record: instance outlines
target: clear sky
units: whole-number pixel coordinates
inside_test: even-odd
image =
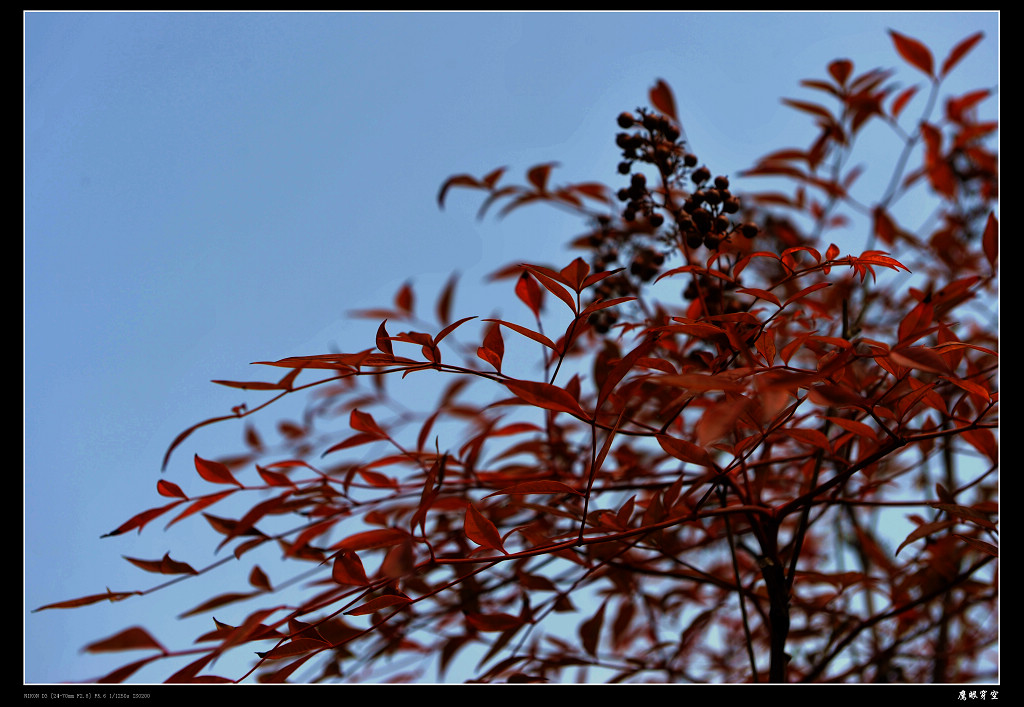
[[[140,535],[99,538],[139,511],[164,503],[154,489],[159,478],[197,489],[192,454],[214,457],[242,448],[238,424],[206,430],[179,450],[162,478],[160,463],[170,440],[195,421],[227,412],[246,398],[209,380],[263,378],[253,361],[370,347],[376,324],[347,320],[349,310],[387,304],[399,285],[411,278],[423,303],[428,304],[452,271],[463,273],[454,315],[487,315],[516,304],[502,289],[474,290],[487,274],[514,260],[565,264],[573,257],[564,245],[583,225],[544,208],[521,211],[503,221],[475,219],[479,195],[453,191],[443,212],[435,203],[439,185],[454,172],[479,174],[505,164],[517,180],[534,163],[559,161],[554,180],[616,180],[615,115],[643,104],[655,78],[672,85],[691,147],[715,174],[736,174],[769,150],[809,144],[808,119],[780,104],[780,97],[809,97],[797,82],[823,76],[829,60],[848,56],[857,68],[899,67],[905,83],[921,80],[897,58],[886,30],[891,28],[926,42],[941,60],[955,43],[979,29],[987,35],[952,76],[951,91],[998,85],[998,13],[91,13],[31,13],[24,15],[24,283],[25,681],[48,683],[96,678],[138,655],[82,656],[80,647],[135,623],[146,627],[169,647],[180,648],[212,625],[173,621],[173,617],[215,593],[245,590],[245,578],[218,576],[137,600],[32,614],[36,606],[89,594],[149,588],[161,580],[123,561],[122,555],[155,560],[167,552],[198,567],[210,563],[210,530],[203,522],[164,530],[159,520]],[[157,681],[162,673],[142,673],[136,679]]]

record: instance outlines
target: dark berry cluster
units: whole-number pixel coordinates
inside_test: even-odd
[[[683,253],[701,247],[716,250],[736,235],[751,239],[757,236],[758,228],[752,223],[734,224],[731,219],[741,212],[740,199],[730,191],[729,179],[725,176],[714,176],[686,146],[679,127],[668,117],[639,108],[635,113],[623,112],[617,118],[617,125],[624,130],[616,135],[616,143],[622,154],[616,170],[629,181],[615,193],[621,205],[621,221],[607,217],[598,218],[598,228],[576,243],[594,251],[592,265],[596,271],[605,271],[619,264],[628,266],[628,271],[603,280],[595,296],[600,299],[634,295],[641,284],[655,279],[672,252]],[[617,316],[612,308],[594,313],[590,321],[596,332],[605,333],[615,324]]]
[[[723,240],[727,239],[734,233],[738,233],[749,239],[755,238],[758,232],[757,226],[749,222],[735,227],[729,216],[740,211],[740,201],[729,189],[729,179],[724,176],[716,176],[712,182],[710,170],[702,166],[691,171],[690,178],[695,188],[683,202],[677,222],[688,247],[695,249],[702,245],[712,250],[717,249]]]
[[[707,166],[700,165],[696,155],[686,150],[678,129],[667,117],[640,110],[639,117],[625,111],[616,119],[621,128],[640,128],[631,133],[623,132],[617,135],[616,142],[622,151],[622,159],[617,170],[624,175],[630,175],[630,185],[619,189],[617,196],[624,204],[622,215],[625,222],[633,222],[642,215],[655,230],[663,225],[666,214],[673,218],[680,238],[692,249],[702,246],[715,250],[735,232],[751,239],[757,235],[757,228],[752,224],[734,225],[729,217],[740,212],[740,200],[730,192],[728,178],[724,176],[713,177]],[[637,163],[653,165],[664,180],[660,200],[656,202],[647,186],[645,173],[636,170]],[[681,206],[677,206],[679,198],[684,198]]]

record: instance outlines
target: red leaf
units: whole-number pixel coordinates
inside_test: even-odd
[[[772,303],[777,306],[781,306],[780,299],[772,293],[762,289],[752,288],[737,288],[736,292],[747,294],[749,294],[757,298],[765,300]]]
[[[930,77],[933,77],[933,59],[929,48],[919,41],[901,34],[893,30],[888,31],[898,52],[904,60]]]
[[[659,376],[654,379],[657,383],[680,387],[693,392],[705,392],[713,390],[732,391],[739,391],[743,389],[742,385],[726,375],[709,375],[698,373],[681,373],[683,374]]]
[[[499,323],[531,339],[556,352],[558,352],[556,345],[548,338],[542,334],[533,331],[525,327],[501,320],[492,319],[488,319],[483,321]]]
[[[993,557],[998,557],[998,549],[996,546],[978,539],[958,534],[954,534],[954,535],[981,552],[989,555]]]
[[[167,526],[168,527],[193,514],[207,507],[232,494],[236,490],[232,489],[207,496],[194,500],[185,510],[169,522]]]
[[[578,313],[577,307],[576,303],[572,297],[562,286],[563,284],[572,287],[559,274],[552,271],[545,272],[545,270],[537,266],[524,265],[530,272],[535,275],[542,286],[560,299],[571,309],[574,314]]]
[[[672,91],[668,84],[662,79],[658,79],[653,87],[649,90],[649,97],[652,105],[660,112],[677,123],[679,122],[676,110],[676,105]]]
[[[831,286],[832,283],[828,282],[820,282],[803,289],[787,299],[782,306],[785,307],[794,302],[818,290]]]
[[[946,76],[951,70],[984,36],[984,32],[977,32],[958,43],[951,51],[949,55],[943,63],[940,76]]]
[[[889,356],[891,360],[901,366],[933,373],[948,373],[948,367],[944,359],[938,354],[926,347],[917,346],[891,350]]]
[[[363,479],[367,483],[372,486],[380,488],[387,488],[398,489],[398,484],[396,480],[383,474],[365,469],[360,469],[358,473]]]
[[[844,59],[839,59],[830,63],[828,67],[829,72],[839,85],[844,85],[853,69],[853,64],[850,60]]]
[[[990,89],[979,89],[967,93],[958,98],[949,98],[946,105],[946,112],[948,117],[952,120],[958,122],[962,122],[964,118],[964,114],[973,107],[992,94]]]
[[[346,538],[333,547],[335,549],[353,551],[389,547],[403,542],[409,538],[408,533],[396,528],[386,528],[356,533]]]
[[[144,629],[140,627],[133,627],[124,630],[108,638],[87,645],[83,650],[92,653],[128,650],[155,649],[165,654],[167,650]]]
[[[654,344],[652,338],[645,338],[643,342],[628,354],[620,359],[609,372],[601,384],[596,407],[599,409],[618,384],[633,367],[639,359],[647,356]]]
[[[97,684],[112,684],[121,683],[143,666],[160,657],[158,656],[152,656],[123,666],[96,680]]]
[[[515,291],[517,295],[531,310],[538,319],[543,301],[543,293],[535,279],[530,277],[530,275],[527,271],[523,271],[518,280],[515,287]]]
[[[406,282],[400,288],[397,292],[395,298],[394,303],[398,310],[404,314],[411,315],[413,311],[414,299],[414,294],[410,283]]]
[[[562,494],[567,493],[577,495],[582,495],[580,492],[561,482],[553,481],[540,480],[538,481],[530,481],[519,483],[507,488],[488,494],[485,498],[498,495],[516,495],[539,494]]]
[[[370,614],[391,606],[404,605],[411,603],[411,599],[407,597],[394,595],[385,595],[373,599],[360,606],[355,609],[345,612],[345,614],[354,616]]]
[[[606,604],[603,603],[593,617],[582,623],[579,628],[579,634],[585,651],[592,656],[596,657],[600,633],[603,623]]]
[[[186,494],[174,483],[164,480],[159,480],[156,488],[161,495],[169,497],[175,497],[187,500],[188,498]]]
[[[894,100],[890,110],[890,113],[893,119],[897,119],[899,115],[904,109],[909,101],[914,96],[918,89],[918,86],[914,85],[907,88],[900,92]]]
[[[908,268],[898,261],[888,256],[888,254],[882,251],[875,251],[866,251],[858,258],[854,259],[855,261],[877,265],[889,268],[897,271],[901,269],[910,272]]]
[[[178,562],[171,559],[167,552],[161,560],[142,560],[129,557],[123,558],[144,570],[164,574],[197,574],[199,573],[186,563]]]
[[[350,414],[350,426],[357,431],[372,435],[381,439],[387,438],[387,434],[378,426],[371,414],[362,412],[357,409],[353,409]]]
[[[874,225],[873,229],[875,234],[882,243],[888,246],[894,244],[900,232],[895,223],[882,207],[876,207],[873,212],[874,221]]]
[[[486,632],[498,632],[505,631],[517,628],[525,623],[522,618],[506,613],[483,614],[471,613],[466,613],[466,622],[479,631]]]
[[[368,586],[369,582],[360,559],[355,552],[343,550],[336,555],[331,576],[337,584],[356,586]]]
[[[285,682],[292,673],[317,654],[311,652],[282,668],[271,673],[265,673],[260,675],[257,679],[260,683],[276,684]]]
[[[845,418],[830,416],[825,418],[847,431],[872,441],[877,438],[876,431],[870,426],[862,422]]]
[[[584,287],[584,284],[590,272],[590,267],[583,259],[578,257],[571,263],[561,270],[561,274],[572,286],[577,293],[581,292]]]
[[[108,590],[106,593],[102,594],[91,595],[75,599],[58,602],[45,605],[33,610],[33,613],[47,609],[64,608],[74,608],[104,601],[120,601],[134,595],[143,595],[142,591],[118,592],[112,592]]]
[[[580,313],[580,318],[585,319],[591,314],[600,310],[612,307],[630,301],[634,301],[638,298],[634,296],[628,296],[626,297],[621,297],[608,300],[596,300],[592,302]]]
[[[544,193],[547,189],[547,182],[551,169],[558,163],[548,163],[533,167],[527,173],[527,177],[531,184],[535,187],[538,192]]]
[[[195,455],[194,461],[198,474],[205,480],[212,483],[225,484],[233,484],[242,488],[243,485],[235,479],[226,465],[216,461],[202,459],[197,455]]]
[[[825,108],[819,105],[803,101],[788,99],[782,99],[782,103],[786,104],[795,109],[823,118],[830,123],[835,122],[834,116]]]
[[[466,174],[462,174],[451,177],[443,183],[438,195],[438,202],[440,207],[443,208],[446,194],[449,188],[453,186],[460,186],[472,188],[482,188],[484,185],[476,178]]]
[[[508,554],[504,549],[501,537],[493,523],[479,512],[471,502],[467,507],[464,525],[466,536],[475,543],[489,549],[497,550],[503,553]]]
[[[489,189],[494,189],[500,178],[506,169],[506,167],[500,167],[493,170],[482,178],[482,183]]]
[[[258,589],[266,591],[272,591],[272,587],[268,578],[266,575],[258,565],[254,565],[249,575],[249,583]]]
[[[257,470],[261,478],[270,486],[295,486],[286,475],[263,468],[257,465]]]
[[[181,683],[199,682],[195,675],[216,657],[216,653],[208,653],[178,671],[165,681],[172,684]]]
[[[713,462],[705,449],[687,440],[676,438],[663,434],[658,434],[657,440],[664,451],[679,460],[701,466],[712,467]]]
[[[946,503],[932,502],[930,505],[934,508],[942,510],[966,523],[973,523],[985,528],[992,530],[996,530],[996,524],[988,518],[986,514],[973,508],[953,503]]]
[[[798,440],[810,446],[827,452],[831,452],[831,445],[827,437],[821,431],[807,428],[788,428],[782,432],[782,435]]]
[[[280,385],[276,383],[257,381],[239,381],[217,380],[212,380],[211,382],[223,386],[245,390],[275,390],[282,389]]]
[[[433,344],[436,348],[437,343],[438,344],[452,332],[457,328],[466,322],[476,318],[475,316],[469,316],[452,323],[441,330],[433,340]]]
[[[998,465],[999,461],[998,443],[992,431],[986,428],[977,428],[979,429],[967,430],[961,434],[968,442],[989,459],[994,465]]]
[[[181,614],[177,618],[184,618],[204,613],[212,609],[220,607],[234,602],[241,601],[257,596],[260,592],[230,592],[216,596]]]
[[[385,327],[386,321],[384,319],[381,323],[376,334],[376,345],[379,350],[389,355],[393,355],[393,350],[389,336],[389,335]]]
[[[436,314],[440,323],[447,324],[450,320],[450,315],[451,305],[458,276],[453,273],[449,278],[438,297],[436,305]]]
[[[772,366],[776,357],[775,336],[775,331],[773,327],[762,331],[755,343],[756,349],[764,359],[768,366]]]
[[[141,532],[142,528],[152,520],[166,512],[182,502],[179,500],[165,506],[148,510],[140,513],[130,519],[114,530],[100,537],[107,537],[121,534],[136,528]]]
[[[587,415],[573,396],[565,390],[554,385],[541,382],[507,380],[502,381],[511,392],[528,404],[538,407],[558,412],[564,412],[584,420],[588,419]]]
[[[305,637],[296,639],[275,647],[270,652],[256,652],[263,660],[276,660],[295,656],[325,649],[330,647],[329,643],[323,640]]]
[[[500,374],[501,370],[502,359],[504,354],[504,345],[500,330],[499,324],[492,321],[483,342],[483,346],[478,348],[478,356],[492,365]]]
[[[816,405],[829,406],[842,408],[849,407],[864,409],[869,407],[868,403],[858,395],[848,389],[838,385],[825,383],[815,386],[808,390],[808,399]]]

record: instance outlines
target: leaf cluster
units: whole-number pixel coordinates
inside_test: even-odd
[[[236,611],[237,626],[219,622],[191,648],[171,652],[138,626],[91,645],[87,651],[146,650],[151,654],[103,678],[120,682],[152,660],[195,655],[169,682],[384,680],[391,658],[435,659],[439,676],[467,657],[476,681],[539,682],[569,680],[692,682],[825,681],[966,681],[985,676],[986,655],[997,643],[998,342],[993,319],[983,310],[998,285],[997,158],[990,139],[997,126],[975,118],[987,89],[947,98],[942,116],[932,114],[944,78],[982,37],[975,35],[956,45],[938,70],[926,46],[893,31],[896,54],[928,78],[930,95],[918,120],[904,118],[919,87],[898,88],[884,69],[857,74],[849,59],[830,63],[826,77],[803,82],[836,105],[787,98],[786,105],[813,119],[817,135],[808,148],[775,150],[739,177],[783,179],[794,191],[739,193],[734,179],[711,173],[687,144],[671,89],[660,79],[648,94],[650,105],[618,116],[621,188],[597,182],[553,186],[553,162],[532,167],[522,185],[504,185],[505,168],[447,179],[437,196],[442,207],[454,188],[482,192],[481,214],[546,203],[578,214],[589,230],[572,243],[583,253],[562,267],[518,262],[495,274],[524,308],[522,318],[452,318],[456,280],[441,290],[429,322],[417,315],[412,284],[403,285],[388,308],[357,313],[380,321],[375,338],[362,350],[261,362],[287,372],[275,382],[214,381],[230,388],[270,392],[267,402],[202,422],[177,437],[167,457],[202,425],[248,417],[286,395],[313,392],[305,419],[278,425],[282,443],[272,448],[247,424],[245,453],[217,461],[194,456],[195,473],[214,490],[193,498],[165,479],[156,488],[170,503],[141,512],[108,533],[120,535],[171,515],[169,525],[201,513],[237,561],[270,544],[302,571],[309,590],[298,604],[274,603],[275,584],[254,564],[247,589],[216,596],[183,614]],[[862,167],[846,168],[860,132],[870,123],[886,124],[905,142],[886,192],[867,202],[851,193]],[[914,189],[926,189],[937,210],[928,227],[898,224],[893,206]],[[868,247],[845,254],[827,235],[848,222],[848,213],[869,218]],[[230,678],[205,672],[219,656],[243,646],[257,653],[251,672]],[[189,577],[225,563],[198,570],[169,554],[158,560],[127,559],[144,571]],[[255,499],[238,519],[215,516],[209,510],[229,497]],[[144,593],[108,592],[40,607],[65,609]],[[417,410],[414,386],[435,387],[437,396]],[[894,511],[910,529],[891,536]],[[247,614],[238,604],[272,600]]]

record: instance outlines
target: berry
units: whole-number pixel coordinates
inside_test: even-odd
[[[643,116],[643,126],[649,131],[653,132],[661,129],[664,124],[664,119],[660,116],[653,114],[648,114]]]
[[[694,183],[698,185],[708,180],[711,176],[710,171],[705,167],[703,166],[693,171],[691,178]]]
[[[744,224],[739,228],[743,236],[749,239],[753,239],[757,236],[759,228],[755,224],[749,222]]]
[[[691,153],[686,153],[683,157],[683,164],[687,167],[693,167],[697,164],[698,160],[697,156]]]
[[[635,122],[635,118],[631,113],[627,112],[623,112],[618,116],[617,121],[618,125],[622,128],[629,128],[633,126]]]
[[[692,212],[691,216],[698,229],[703,233],[707,233],[711,229],[712,221],[712,216],[710,212],[703,208],[699,208]]]
[[[661,214],[655,213],[650,216],[649,221],[652,226],[656,228],[660,227],[664,222],[664,218]]]
[[[715,179],[715,185],[717,189],[723,190],[729,188],[729,181],[727,177],[723,176],[717,176]]]
[[[629,173],[631,170],[631,163],[627,161],[624,161],[619,163],[617,168],[619,173],[624,175]]]

